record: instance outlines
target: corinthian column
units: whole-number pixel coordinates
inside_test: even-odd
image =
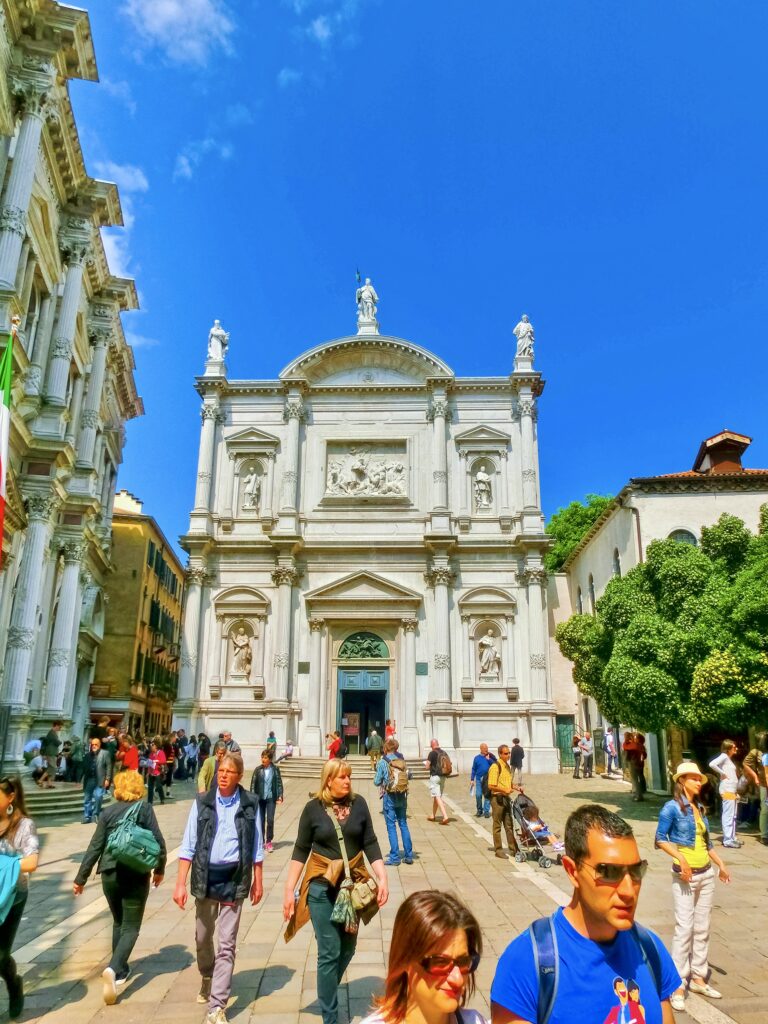
[[[51,643],[47,674],[46,707],[52,715],[63,715],[65,693],[70,661],[74,653],[71,648],[75,619],[78,608],[79,579],[81,562],[86,550],[86,545],[76,542],[67,542],[64,546],[64,567]]]
[[[91,246],[86,234],[87,222],[81,218],[70,218],[70,227],[78,229],[76,235],[63,234],[62,239],[62,255],[68,265],[57,325],[51,347],[45,395],[48,405],[63,407],[66,402],[67,383],[72,357],[85,263]]]
[[[521,428],[521,456],[523,495],[523,506],[527,509],[534,509],[538,507],[538,499],[534,437],[533,420],[535,413],[535,399],[531,397],[520,397],[518,404]]]
[[[177,701],[182,702],[191,702],[198,696],[196,686],[199,655],[200,625],[200,617],[202,594],[202,588],[207,578],[205,569],[200,567],[186,569],[186,595],[181,648],[181,661]]]
[[[400,620],[403,633],[403,659],[400,685],[403,696],[401,706],[404,722],[398,724],[398,735],[401,740],[403,752],[407,756],[418,757],[420,753],[418,726],[418,701],[416,675],[415,673],[416,663],[415,633],[418,623],[417,618],[407,617]]]
[[[530,698],[533,703],[547,703],[550,699],[547,672],[546,646],[547,640],[545,591],[547,574],[543,568],[533,567],[525,570],[521,577],[527,588],[531,691]]]
[[[272,696],[274,700],[286,702],[288,698],[291,628],[292,587],[298,582],[300,575],[292,565],[278,565],[271,575],[274,584],[278,587],[276,640],[273,645],[274,655],[273,692]]]
[[[209,507],[215,450],[214,446],[216,425],[222,421],[217,402],[206,401],[203,405],[201,411],[202,422],[195,501],[195,511],[208,511]]]
[[[55,80],[55,69],[48,62],[32,57],[25,57],[21,68],[12,79],[11,88],[20,99],[23,113],[0,217],[0,291],[13,291],[22,247],[26,232],[26,220],[33,184],[48,96]]]
[[[444,512],[448,510],[448,488],[447,465],[446,436],[446,422],[450,414],[447,399],[444,392],[440,390],[435,392],[428,415],[433,424],[433,510]]]
[[[111,329],[105,326],[99,325],[91,328],[90,334],[93,347],[90,376],[87,393],[81,417],[81,427],[77,455],[77,464],[85,467],[92,467],[100,408],[106,368],[108,344],[111,336]]]
[[[451,697],[451,677],[450,632],[448,589],[452,584],[456,576],[449,568],[446,560],[445,564],[435,566],[425,574],[425,579],[429,586],[434,588],[435,621],[434,626],[435,648],[433,658],[432,692],[431,700],[438,702],[449,702]]]
[[[325,620],[318,617],[313,617],[308,621],[311,635],[310,660],[310,692],[308,714],[308,724],[304,731],[304,740],[301,750],[313,756],[322,755],[322,731],[321,720],[322,708],[323,668],[322,664],[323,636]]]
[[[282,477],[282,492],[280,502],[280,512],[295,512],[297,508],[299,447],[300,424],[307,414],[300,394],[291,394],[286,401],[284,412],[284,417],[288,424],[288,436],[286,444]]]
[[[52,518],[57,508],[57,502],[51,496],[34,494],[27,499],[29,522],[26,539],[22,552],[20,568],[16,586],[16,596],[8,635],[4,683],[4,698],[7,703],[20,706],[20,711],[27,708],[26,693],[30,663],[37,633],[37,619],[43,575],[43,566]]]

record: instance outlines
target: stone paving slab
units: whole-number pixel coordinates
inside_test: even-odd
[[[200,979],[195,966],[193,903],[183,913],[171,902],[177,864],[171,862],[165,883],[150,894],[144,924],[133,958],[133,976],[114,1007],[103,1006],[100,975],[109,958],[111,921],[95,874],[79,899],[71,895],[72,880],[93,828],[74,823],[42,828],[41,866],[34,877],[16,948],[29,995],[23,1021],[62,1024],[101,1022],[132,1024],[170,1016],[175,1024],[202,1024],[206,1010],[195,1002]],[[426,821],[431,804],[424,783],[414,781],[408,808],[416,855],[415,864],[389,870],[390,902],[368,927],[362,927],[356,954],[340,994],[341,1024],[358,1022],[367,1014],[372,994],[381,988],[395,911],[406,894],[428,886],[453,890],[473,908],[484,930],[485,954],[478,972],[478,990],[472,1005],[489,1015],[488,996],[497,957],[518,932],[568,898],[569,887],[562,868],[501,861],[493,856],[490,820],[476,819],[466,777],[449,779],[446,791],[457,819],[445,828]],[[300,814],[309,788],[303,780],[290,780],[287,797],[277,814],[275,851],[265,861],[265,897],[260,907],[244,909],[229,1018],[238,1024],[320,1024],[315,984],[316,946],[309,924],[288,946],[282,939],[282,889]],[[758,942],[744,942],[744,933],[758,935],[768,854],[750,835],[743,850],[727,852],[734,879],[731,887],[717,886],[711,953],[715,982],[726,997],[717,1005],[689,998],[689,1016],[703,1024],[757,1024],[768,1019],[768,962]],[[625,783],[603,779],[575,780],[566,775],[527,779],[527,789],[554,830],[561,832],[568,813],[582,802],[598,801],[623,814],[634,825],[641,850],[651,865],[642,890],[640,919],[671,942],[672,929],[669,858],[653,849],[653,833],[661,799],[634,804]],[[155,808],[170,851],[175,857],[194,790],[191,783],[174,785],[175,800]],[[378,796],[368,776],[353,781],[372,808],[375,827],[385,854],[388,844]],[[7,1007],[4,992],[0,997],[0,1013]]]

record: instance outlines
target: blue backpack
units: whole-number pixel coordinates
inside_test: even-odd
[[[559,958],[553,916],[534,920],[529,929],[532,940],[535,966],[538,974],[539,986],[536,1024],[548,1024],[555,1005],[559,978]],[[644,961],[652,977],[658,994],[661,999],[662,977],[661,958],[651,934],[639,924],[635,923],[632,928],[632,934],[642,953]]]

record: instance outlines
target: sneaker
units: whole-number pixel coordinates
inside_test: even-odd
[[[116,1001],[117,997],[116,978],[115,971],[110,967],[106,967],[102,973],[103,985],[103,1000],[106,1005],[113,1005]]]
[[[479,817],[483,817],[483,813],[482,811],[478,811],[475,816],[479,818]]]
[[[132,973],[130,967],[129,967],[125,974],[126,975],[116,977],[116,985],[121,986],[125,984],[129,979]]]
[[[732,842],[723,842],[722,847],[732,849],[740,849],[744,844],[738,841],[734,841]]]
[[[197,997],[197,1002],[201,1004],[208,1003],[210,997],[212,981],[212,977],[202,977],[200,990]]]
[[[384,862],[385,866],[389,866],[396,867],[400,865],[400,860],[394,860],[388,857]]]
[[[718,999],[722,998],[722,994],[717,990],[708,984],[700,985],[691,981],[689,984],[689,991],[706,996],[713,999]]]
[[[227,1024],[227,1018],[224,1008],[219,1007],[208,1013],[206,1017],[206,1024]]]
[[[498,858],[506,860],[508,859],[508,855],[501,850],[497,850],[494,855]]]
[[[684,995],[678,992],[674,992],[670,997],[670,1004],[673,1010],[678,1011],[685,1011],[685,1000]]]
[[[7,983],[8,991],[8,1011],[10,1019],[15,1019],[20,1016],[24,1008],[24,996],[23,979],[17,974],[15,978]]]
[[[484,813],[484,818],[489,819],[491,818],[491,816],[490,812],[488,813]]]
[[[411,865],[414,863],[413,858],[404,858],[402,863],[403,863],[407,865]]]
[[[271,853],[272,851],[273,853],[273,843],[271,842],[267,842],[265,846],[266,851]]]

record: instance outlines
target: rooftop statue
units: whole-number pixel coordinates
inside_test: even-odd
[[[517,346],[516,357],[522,357],[533,358],[534,350],[534,329],[527,315],[524,313],[521,319],[512,332],[517,337]]]
[[[358,309],[358,324],[376,324],[377,303],[379,298],[371,282],[371,278],[366,278],[363,286],[358,288],[356,292],[356,298]]]
[[[209,333],[208,342],[208,360],[215,361],[223,361],[228,347],[230,334],[222,329],[220,320],[216,319]]]

